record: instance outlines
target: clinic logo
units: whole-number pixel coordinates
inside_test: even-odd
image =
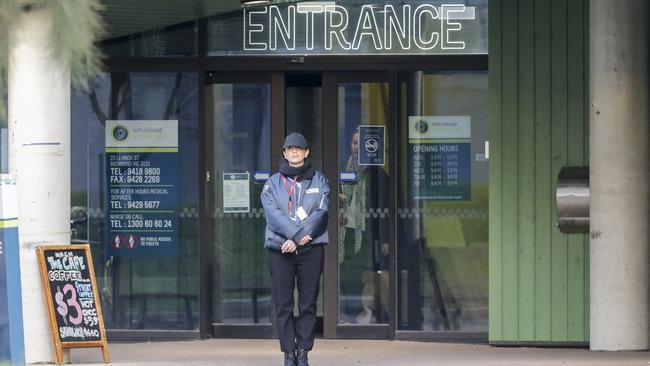
[[[429,127],[428,123],[426,121],[421,120],[417,122],[416,122],[414,126],[415,129],[418,133],[423,134],[427,132]]]
[[[128,136],[128,131],[124,126],[118,125],[113,130],[113,137],[118,141],[124,141]]]

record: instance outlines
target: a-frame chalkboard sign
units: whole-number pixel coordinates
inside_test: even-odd
[[[91,254],[89,244],[76,244],[74,245],[49,245],[37,247],[36,251],[46,303],[55,349],[55,354],[57,365],[63,363],[63,348],[91,347],[101,347],[104,362],[109,363],[109,357],[106,336]]]

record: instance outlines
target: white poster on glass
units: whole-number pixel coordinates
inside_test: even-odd
[[[223,213],[250,213],[250,172],[240,173],[228,173],[224,172],[222,176],[223,178]]]

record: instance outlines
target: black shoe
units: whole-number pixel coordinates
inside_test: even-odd
[[[308,359],[308,350],[304,349],[298,349],[297,354],[297,366],[309,366]]]
[[[296,356],[294,352],[284,352],[284,366],[296,366]]]

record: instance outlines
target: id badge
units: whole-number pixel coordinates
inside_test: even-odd
[[[298,218],[302,221],[306,219],[308,216],[302,206],[301,206],[296,210],[296,214]]]

